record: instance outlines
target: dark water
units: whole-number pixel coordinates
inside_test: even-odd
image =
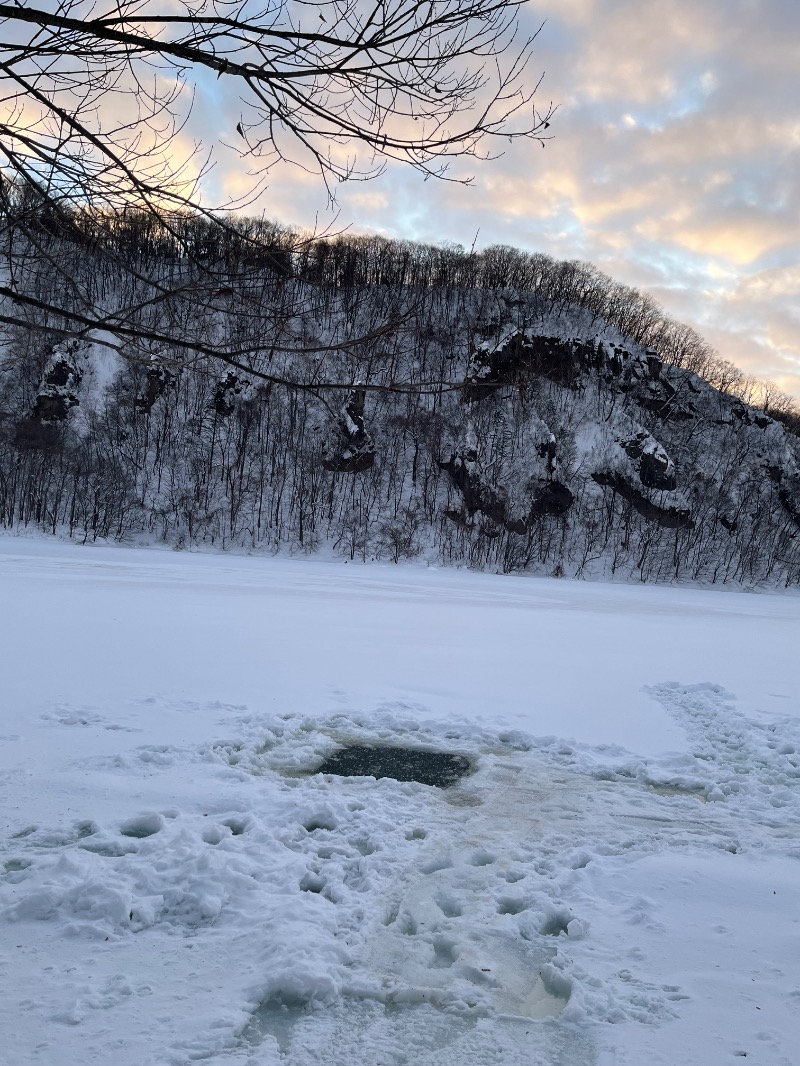
[[[468,758],[450,753],[395,747],[348,746],[326,759],[314,772],[343,776],[371,776],[377,778],[389,778],[400,781],[414,781],[443,788],[451,786],[473,769]]]

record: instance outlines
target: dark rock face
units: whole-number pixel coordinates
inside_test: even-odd
[[[468,530],[471,528],[471,524],[465,516],[464,512],[451,509],[446,509],[442,512],[443,516],[447,518],[457,526],[464,530]]]
[[[75,345],[63,345],[53,353],[47,365],[35,401],[32,414],[33,420],[45,424],[52,424],[64,421],[71,409],[79,404],[78,391],[83,375],[73,357],[75,349]]]
[[[63,358],[59,358],[52,362],[44,378],[44,384],[59,387],[64,387],[72,384],[74,376],[78,375],[78,383],[80,380],[80,376],[73,365]]]
[[[664,422],[669,421],[676,422],[697,419],[697,412],[690,398],[679,394],[673,384],[659,371],[655,377],[652,373],[652,357],[647,357],[646,364],[648,374],[643,373],[641,368],[623,387],[639,407],[651,413]],[[691,383],[687,381],[687,389],[692,392]]]
[[[453,455],[448,461],[440,464],[441,469],[446,470],[463,497],[465,507],[469,515],[479,512],[501,525],[505,525],[507,518],[507,503],[495,492],[481,483],[477,470],[477,453],[473,450],[468,450],[462,454]]]
[[[566,388],[577,389],[582,375],[591,371],[599,373],[605,382],[613,385],[624,393],[633,393],[638,404],[662,418],[682,420],[697,417],[689,404],[678,402],[675,389],[662,374],[664,364],[654,349],[646,349],[643,357],[634,355],[626,348],[599,340],[564,340],[556,337],[540,336],[518,331],[496,348],[484,345],[472,350],[462,398],[469,403],[486,399],[499,385],[523,385],[526,378],[540,376]]]
[[[690,513],[687,509],[679,508],[672,506],[664,508],[654,503],[621,475],[612,471],[600,471],[592,473],[592,479],[599,485],[609,487],[633,506],[636,511],[646,519],[654,522],[664,528],[692,528],[693,524]]]
[[[43,393],[37,396],[34,406],[33,413],[34,420],[47,424],[65,420],[70,409],[78,405],[79,401],[76,396],[72,395]]]
[[[661,372],[663,368],[663,362],[658,356],[657,352],[653,349],[648,348],[645,352],[645,357],[648,369],[651,379],[656,380],[660,377]]]
[[[633,459],[640,459],[644,452],[649,436],[650,435],[643,431],[631,438],[620,441],[621,445],[628,456]]]
[[[640,479],[645,487],[662,491],[671,491],[675,489],[677,484],[675,477],[670,471],[668,462],[664,462],[661,456],[650,454],[642,455],[639,470]]]
[[[742,402],[736,402],[731,408],[731,414],[745,425],[754,425],[759,428],[764,429],[771,425],[773,421],[769,416],[748,406]]]
[[[645,431],[641,431],[631,438],[619,441],[629,458],[639,461],[639,477],[644,487],[664,491],[673,491],[677,484],[672,463],[665,451],[652,436]]]
[[[370,442],[369,447],[347,446],[339,457],[323,458],[322,463],[323,467],[331,472],[354,474],[363,472],[369,469],[374,465],[375,457],[374,447]]]
[[[173,382],[173,375],[162,365],[154,361],[147,369],[146,374],[145,388],[135,401],[136,410],[146,414],[150,413],[157,400],[162,396]]]
[[[534,518],[544,515],[550,515],[556,517],[561,517],[567,513],[574,503],[574,496],[568,487],[557,481],[550,481],[545,484],[535,498],[531,513]]]
[[[322,464],[325,469],[338,473],[357,473],[369,470],[375,463],[375,445],[365,426],[364,414],[366,395],[366,390],[357,388],[350,392],[347,401],[341,410],[337,426],[337,437],[332,454],[323,455]]]
[[[768,477],[777,486],[779,502],[795,524],[800,528],[800,490],[800,486],[795,478],[795,484],[789,487],[783,470],[779,467],[774,465],[768,465],[767,470]]]
[[[463,397],[468,402],[480,401],[490,395],[498,385],[520,385],[527,376],[542,376],[564,387],[575,388],[582,367],[597,366],[602,357],[596,344],[590,341],[570,340],[566,341],[556,337],[530,336],[517,331],[498,348],[480,347],[473,351],[467,371]]]
[[[238,397],[249,388],[250,383],[229,371],[226,376],[218,382],[212,401],[212,407],[218,414],[224,417],[230,416],[236,408],[236,402]]]
[[[523,518],[514,518],[509,515],[507,501],[497,492],[482,484],[476,470],[477,455],[473,450],[461,455],[452,456],[448,462],[440,463],[440,467],[449,473],[454,484],[461,492],[466,510],[470,516],[478,512],[509,532],[523,535],[529,532],[537,520],[545,516],[563,517],[574,503],[574,496],[566,486],[556,481],[549,481],[542,484],[536,493],[528,515]]]

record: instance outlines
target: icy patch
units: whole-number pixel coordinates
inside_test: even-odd
[[[465,1063],[501,1063],[505,1066],[540,1066],[554,1062],[590,1064],[597,1060],[587,1034],[545,1027],[534,1021],[509,1017],[492,1019],[442,1009],[430,1003],[387,1003],[377,999],[348,996],[323,1012],[309,1007],[289,1007],[270,1004],[257,1011],[241,1042],[251,1050],[258,1046],[258,1064],[289,1062],[294,1066],[316,1066],[322,1060],[329,1066],[351,1066],[379,1061],[384,1066],[406,1066],[413,1062],[429,1066],[461,1066]]]

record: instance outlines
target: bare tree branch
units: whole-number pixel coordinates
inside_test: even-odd
[[[31,325],[20,301],[27,295],[38,302],[37,311],[82,330],[104,330],[149,342],[157,336],[177,347],[229,361],[242,354],[178,330],[155,329],[148,317],[156,306],[207,299],[210,314],[221,285],[232,284],[230,272],[194,247],[198,227],[186,226],[187,211],[214,230],[231,232],[256,255],[270,251],[262,230],[251,234],[233,224],[230,202],[213,212],[199,196],[211,163],[210,144],[179,150],[196,91],[210,75],[242,98],[242,112],[229,136],[241,158],[249,160],[256,194],[270,168],[285,160],[317,174],[333,200],[338,182],[374,178],[393,160],[430,177],[469,183],[471,178],[450,172],[455,159],[495,159],[500,138],[545,140],[553,108],[537,111],[533,102],[538,83],[527,75],[535,37],[519,32],[520,0],[260,0],[179,0],[167,14],[150,0],[55,0],[51,3],[0,5],[0,233],[7,247],[9,284],[3,287],[6,320]],[[58,264],[64,283],[60,299],[29,293],[42,230],[130,272],[132,298],[96,300],[92,284]],[[185,264],[180,276],[120,261],[116,238],[119,220],[131,212],[151,222]],[[361,336],[339,341],[333,348],[368,342],[397,325],[389,321]],[[242,315],[248,316],[248,285],[241,266],[234,271]],[[46,254],[52,265],[61,253],[51,244]]]

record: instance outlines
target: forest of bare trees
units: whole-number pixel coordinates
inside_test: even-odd
[[[78,239],[63,220],[41,215],[34,244],[25,233],[13,234],[25,272],[26,327],[9,324],[0,377],[0,524],[9,529],[34,528],[73,537],[160,540],[178,547],[210,546],[265,551],[329,551],[353,559],[426,559],[495,570],[790,585],[800,581],[800,497],[798,417],[790,399],[722,361],[695,331],[668,318],[650,297],[614,282],[590,265],[497,247],[480,252],[347,235],[317,241],[252,219],[222,229],[186,215],[179,242],[145,215],[129,212],[114,219],[113,248],[95,247],[85,226]],[[52,321],[53,296],[67,312],[74,277],[102,305],[143,306],[132,335],[64,335],[64,315]],[[159,302],[139,298],[164,280],[169,295]],[[215,292],[194,300],[195,286],[205,286],[212,267]],[[257,232],[261,258],[253,260],[251,233]],[[233,355],[225,364],[215,356],[220,346]]]

